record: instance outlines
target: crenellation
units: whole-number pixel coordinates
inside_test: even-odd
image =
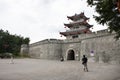
[[[103,29],[105,30],[100,30],[96,32],[98,33],[108,33],[109,32],[108,29]]]
[[[56,39],[47,39],[34,43],[30,44],[31,47],[38,46],[44,44],[55,43],[59,44],[62,43],[62,40]]]

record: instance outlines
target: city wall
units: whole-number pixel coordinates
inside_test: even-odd
[[[29,55],[33,58],[46,59],[59,59],[61,57],[62,49],[61,50],[62,46],[61,48],[62,44],[61,45],[62,41],[61,40],[53,39],[47,39],[45,40],[31,44],[30,43],[29,50]]]
[[[88,34],[81,34],[80,37],[81,38],[71,39],[60,40],[56,39],[48,39],[38,42],[34,43],[29,45],[29,55],[34,58],[47,59],[59,59],[63,56],[66,61],[67,59],[69,50],[73,50],[75,55],[75,60],[81,60],[82,55],[85,54],[89,57],[87,58],[95,59],[93,60],[99,62],[116,63],[120,63],[120,40],[118,40],[116,41],[114,37],[115,35],[115,33],[108,33],[108,30],[104,30],[96,32],[95,32]],[[23,50],[23,49],[24,48],[20,49]]]

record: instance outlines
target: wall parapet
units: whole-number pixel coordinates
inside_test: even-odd
[[[108,36],[115,35],[115,32],[111,33],[107,30],[109,29],[104,29],[106,30],[102,30],[95,32],[94,32],[87,34],[81,34],[79,38],[71,39],[66,39],[65,38],[64,43],[75,43],[76,41],[76,43],[81,41],[84,40],[95,38],[103,37]]]
[[[30,44],[29,46],[31,47],[43,44],[48,44],[53,43],[60,44],[64,41],[63,40],[57,39],[47,39],[34,43]]]

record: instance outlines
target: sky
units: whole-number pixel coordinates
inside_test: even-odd
[[[75,14],[79,14],[82,12],[84,12],[85,16],[90,18],[89,22],[88,23],[92,25],[93,25],[93,27],[92,31],[98,31],[96,30],[106,29],[106,27],[104,26],[98,25],[93,18],[93,15],[97,14],[94,9],[94,8],[89,7],[86,2],[86,0],[0,0],[0,29],[7,30],[12,34],[14,35],[15,34],[25,37],[29,37],[30,39],[30,43],[32,43],[46,39],[54,38],[57,39],[65,39],[65,37],[60,35],[59,32],[63,32],[66,31],[66,28],[64,28],[64,23],[68,23],[71,21],[68,21],[67,16],[72,16]]]

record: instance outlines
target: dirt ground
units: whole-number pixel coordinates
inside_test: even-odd
[[[0,59],[0,80],[120,80],[120,65],[115,65],[99,63],[91,62],[88,63],[89,72],[84,72],[83,70],[83,66],[82,66],[80,61],[66,61],[62,62],[55,60],[49,60],[31,59],[14,59],[14,64],[12,64],[10,63],[10,59]]]

